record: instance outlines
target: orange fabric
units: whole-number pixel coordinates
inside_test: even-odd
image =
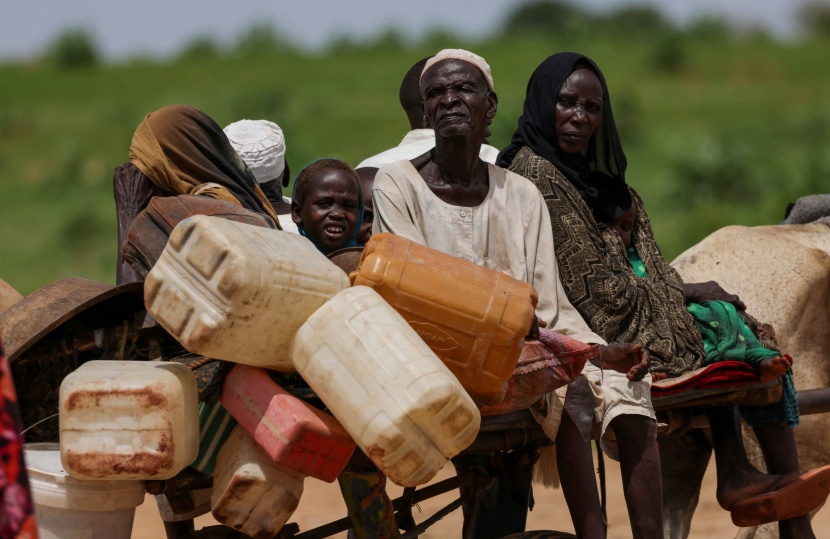
[[[221,128],[209,116],[194,108],[182,105],[165,107],[147,115],[135,131],[129,153],[130,161],[144,173],[159,188],[175,194],[199,194],[241,205],[247,209],[266,214],[279,226],[275,211],[257,184],[253,175],[233,148]],[[213,184],[206,188],[204,184]]]

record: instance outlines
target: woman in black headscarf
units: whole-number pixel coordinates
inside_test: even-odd
[[[625,183],[626,160],[615,125],[607,85],[597,66],[589,58],[573,53],[560,53],[550,57],[539,66],[530,79],[523,113],[510,145],[499,155],[499,164],[532,180],[545,197],[552,222],[561,280],[570,299],[594,331],[606,339],[640,343],[652,353],[652,372],[676,376],[702,366],[705,357],[698,333],[686,310],[682,280],[660,255],[645,211],[637,212],[639,219],[632,241],[653,279],[639,279],[632,273],[626,256],[617,256],[622,244],[613,229],[601,223],[610,221],[618,210],[630,208],[632,195],[642,205],[634,191],[617,188]],[[572,90],[560,97],[560,91],[572,74],[587,72],[598,79],[601,94],[592,102],[579,102]],[[609,197],[606,193],[623,193]]]
[[[524,110],[510,145],[501,152],[497,163],[533,181],[546,200],[551,220],[560,278],[568,297],[591,328],[605,340],[640,343],[651,352],[651,371],[662,376],[677,376],[702,366],[705,359],[701,336],[685,307],[685,303],[717,299],[734,304],[741,312],[745,307],[738,297],[726,293],[715,283],[684,284],[675,270],[664,260],[656,244],[648,216],[637,193],[625,184],[626,160],[614,121],[608,89],[601,71],[591,59],[575,53],[560,53],[547,58],[534,72],[528,84]],[[772,422],[756,429],[771,473],[795,475],[790,477],[761,474],[748,463],[742,447],[735,409],[709,411],[718,472],[718,500],[726,510],[741,511],[759,502],[759,497],[783,509],[777,514],[788,518],[806,514],[812,501],[795,508],[792,494],[783,491],[799,489],[798,459],[792,430]],[[607,223],[631,206],[635,200],[638,210],[631,241],[648,271],[648,278],[638,278],[631,269],[625,248],[616,232]],[[807,516],[781,523],[782,536],[813,537]],[[580,411],[567,406],[562,425],[580,421]],[[572,494],[568,503],[575,520],[586,517],[575,513]],[[625,488],[633,523],[632,503]],[[623,477],[628,476],[623,458]],[[569,488],[562,479],[567,498]]]

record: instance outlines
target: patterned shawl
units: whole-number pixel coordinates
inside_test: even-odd
[[[655,241],[650,223],[642,201],[632,188],[631,193],[639,209],[631,240],[646,267],[648,278],[638,278],[631,269],[625,248],[615,231],[603,223],[599,223],[579,192],[554,165],[525,146],[516,153],[509,169],[533,181],[545,198],[551,219],[560,278],[568,297],[592,329],[607,341],[634,342],[644,345],[652,354],[652,372],[663,372],[672,377],[702,366],[705,358],[700,334],[686,308],[679,275],[663,258]]]

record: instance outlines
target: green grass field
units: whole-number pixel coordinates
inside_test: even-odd
[[[463,46],[482,54],[491,64],[500,101],[490,143],[501,148],[508,142],[520,113],[527,79],[538,63],[554,51],[577,50],[591,56],[605,72],[629,164],[627,179],[644,197],[662,249],[669,259],[721,226],[772,224],[781,221],[786,204],[801,195],[830,191],[830,70],[830,46],[820,41],[785,44],[763,39],[712,42],[690,39],[654,40],[608,36],[584,41],[552,38],[494,39],[478,43],[460,42],[444,37],[413,46],[333,46],[325,53],[275,52],[253,56],[225,55],[176,61],[144,60],[77,70],[60,70],[45,63],[0,65],[0,276],[25,294],[63,277],[77,276],[114,283],[116,228],[111,182],[113,169],[126,161],[132,133],[145,114],[170,103],[185,103],[201,108],[223,125],[241,118],[266,118],[281,124],[287,136],[287,157],[294,172],[316,157],[337,157],[353,163],[396,144],[409,127],[396,99],[400,78],[413,62],[446,46]]]

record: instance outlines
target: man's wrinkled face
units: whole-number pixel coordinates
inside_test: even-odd
[[[463,136],[468,137],[477,137],[480,142],[484,140],[488,121],[491,121],[496,112],[497,98],[489,88],[483,74],[474,65],[460,60],[448,59],[437,63],[429,69],[423,78],[421,86],[424,99],[424,108],[431,127],[435,130],[436,136],[444,138]]]

